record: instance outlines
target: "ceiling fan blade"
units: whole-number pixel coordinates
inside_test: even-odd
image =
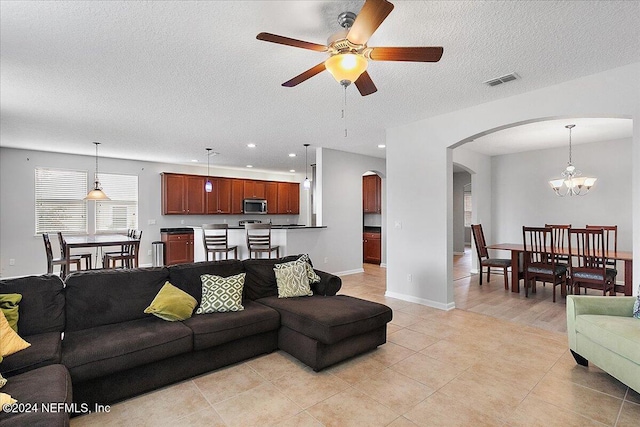
[[[282,84],[282,86],[289,87],[293,87],[301,83],[325,70],[325,63],[323,62],[306,71],[286,82]]]
[[[357,88],[362,96],[366,96],[376,92],[378,90],[367,72],[365,70],[355,82]]]
[[[366,0],[360,12],[357,16],[346,38],[351,42],[358,45],[366,44],[371,36],[391,12],[395,6],[385,0]]]
[[[443,52],[443,47],[374,47],[365,51],[365,56],[371,60],[384,61],[400,61],[423,62],[437,62],[441,59]]]
[[[323,52],[327,51],[327,47],[323,45],[318,44],[299,40],[277,35],[263,32],[258,34],[256,38],[260,40],[301,48],[306,49]]]

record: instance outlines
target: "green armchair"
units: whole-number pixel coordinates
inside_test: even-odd
[[[633,318],[633,308],[636,297],[589,296],[569,295],[567,299],[567,329],[570,349],[577,363],[584,366],[591,362],[637,392],[640,392],[640,319]]]

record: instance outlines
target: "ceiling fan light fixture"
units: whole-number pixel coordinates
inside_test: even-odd
[[[360,55],[349,53],[341,53],[329,57],[325,62],[325,67],[332,75],[336,81],[340,83],[343,81],[354,82],[366,71],[368,64],[367,59]]]

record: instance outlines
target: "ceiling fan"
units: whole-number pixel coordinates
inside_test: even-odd
[[[327,45],[323,45],[299,40],[264,32],[257,35],[257,39],[274,43],[322,52],[329,52],[329,58],[281,85],[287,87],[293,87],[301,83],[327,69],[339,83],[345,87],[354,82],[362,96],[370,95],[378,90],[366,70],[369,60],[380,61],[438,62],[443,54],[443,47],[368,47],[367,42],[372,35],[394,8],[393,4],[385,0],[366,0],[358,16],[351,12],[341,13],[338,18],[338,23],[345,29],[329,37]]]

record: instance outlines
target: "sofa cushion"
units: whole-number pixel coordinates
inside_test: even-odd
[[[62,345],[62,363],[68,367],[74,382],[87,380],[164,359],[187,352],[192,351],[192,333],[190,329],[180,322],[166,322],[154,316],[148,316],[147,318],[133,320],[116,324],[106,325],[66,333]]]
[[[6,280],[0,280],[0,294],[18,293],[22,295],[19,308],[18,330],[21,336],[26,336],[48,332],[62,332],[65,327],[65,300],[62,280],[56,275],[43,275],[41,276],[30,276]]]
[[[155,297],[168,278],[168,270],[164,268],[145,268],[143,269],[132,269],[89,271],[75,272],[66,278],[66,313],[67,323],[66,332],[75,331],[149,317],[143,311]]]
[[[280,324],[280,316],[276,310],[246,299],[243,303],[244,307],[243,311],[223,313],[211,313],[194,316],[182,322],[193,331],[194,339],[194,350],[200,350],[264,332],[278,329]]]
[[[252,300],[272,296],[276,296],[278,292],[274,269],[275,264],[280,264],[297,260],[301,255],[293,255],[277,259],[251,259],[243,261],[244,268],[247,274],[245,281],[245,298]]]
[[[577,332],[585,335],[592,341],[637,364],[640,364],[640,323],[632,317],[628,317],[601,315],[584,314],[576,316],[575,327]]]
[[[61,332],[48,332],[42,334],[32,335],[24,338],[32,345],[27,348],[15,354],[5,357],[0,365],[0,372],[7,377],[15,375],[35,369],[44,366],[60,363],[61,357]]]
[[[38,404],[38,412],[7,413],[0,410],[0,426],[64,426],[69,425],[69,414],[63,410],[55,411],[58,403],[71,403],[72,395],[72,384],[67,370],[62,364],[55,364],[40,368],[12,377],[1,391],[9,394],[20,403]],[[40,404],[52,404],[54,410],[47,412],[41,410]]]
[[[177,265],[169,267],[169,274],[171,283],[175,286],[183,290],[191,295],[200,303],[202,299],[202,287],[201,276],[205,274],[215,275],[223,277],[233,276],[244,272],[243,263],[238,260],[223,260],[219,261],[211,261]]]
[[[279,311],[282,325],[326,344],[333,344],[346,338],[368,332],[384,325],[392,320],[392,312],[390,308],[384,305],[344,295],[327,297],[316,295],[310,297],[305,297],[282,299],[275,297],[263,298],[257,301]]]

